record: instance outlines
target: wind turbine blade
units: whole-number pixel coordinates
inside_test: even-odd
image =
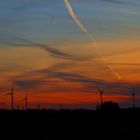
[[[3,94],[4,96],[9,95],[11,95],[11,93],[6,93],[8,94]]]
[[[99,92],[100,90],[97,85],[96,88]]]

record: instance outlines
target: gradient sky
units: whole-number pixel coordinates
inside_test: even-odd
[[[64,2],[64,0],[0,0],[0,94],[1,92],[0,99],[1,106],[9,107],[10,97],[2,95],[10,91],[12,81],[14,81],[16,94],[15,105],[24,106],[24,101],[23,101],[25,93],[28,92],[30,106],[35,107],[40,104],[43,107],[53,107],[57,108],[61,104],[66,107],[73,108],[90,108],[95,107],[100,100],[96,87],[97,86],[104,89],[104,100],[112,100],[120,103],[121,106],[130,107],[132,103],[131,99],[132,87],[134,87],[137,97],[137,106],[140,106],[140,91],[140,0],[69,0],[76,15],[79,20],[89,33],[96,41],[96,45],[76,24],[69,14]]]

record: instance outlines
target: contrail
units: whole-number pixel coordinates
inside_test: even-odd
[[[69,4],[69,0],[64,0],[66,6],[70,15],[77,25],[83,32],[87,34],[87,35],[92,41],[96,42],[96,41],[92,35],[91,35],[80,21],[76,15],[70,3]]]
[[[64,2],[69,13],[72,18],[77,25],[89,38],[91,40],[94,42],[94,47],[96,47],[96,40],[88,31],[80,21],[76,15],[69,1],[70,0],[64,0]],[[121,79],[121,78],[120,74],[113,69],[112,66],[108,65],[106,65],[119,80]],[[105,61],[105,58],[102,58],[103,61]]]
[[[107,65],[107,66],[118,79],[118,80],[122,79],[122,77],[119,73],[115,71],[111,65]],[[105,60],[104,57],[103,60]]]

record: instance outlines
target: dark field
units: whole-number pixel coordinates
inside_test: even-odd
[[[114,140],[131,138],[132,140],[139,139],[140,133],[140,110],[138,109],[133,110],[129,109],[124,110],[120,110],[116,112],[93,111],[87,110],[70,110],[54,111],[52,110],[48,111],[44,110],[36,111],[38,110],[18,111],[0,111],[0,125],[1,131],[0,140],[16,140],[14,139],[23,140],[46,140],[57,139],[64,140],[83,139],[87,140],[102,139],[110,139]]]

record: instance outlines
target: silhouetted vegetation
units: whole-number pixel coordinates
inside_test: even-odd
[[[105,102],[98,106],[97,105],[97,110],[107,111],[112,112],[119,111],[120,109],[119,104],[117,103],[111,102],[113,101],[107,101],[109,102]]]
[[[31,109],[27,108],[27,102],[25,102],[25,110],[14,109],[8,110],[0,110],[0,118],[1,122],[0,125],[1,131],[0,138],[6,140],[29,140],[46,140],[50,139],[50,140],[54,139],[69,140],[77,139],[78,140],[82,138],[86,140],[93,139],[126,139],[128,138],[135,139],[140,136],[140,108],[120,109],[119,104],[111,101],[107,101],[109,102],[104,102],[100,105],[97,106],[97,110],[86,110],[82,109],[76,110],[78,109],[72,110],[64,109],[60,108],[60,110],[50,109],[48,110],[39,108],[39,110],[35,109]],[[27,97],[25,95],[25,100]]]
[[[68,140],[79,139],[83,138],[87,140],[92,139],[125,139],[127,138],[136,139],[137,136],[140,136],[140,108],[134,109],[119,109],[118,104],[111,102],[106,102],[101,106],[104,111],[98,110],[58,110],[26,110],[28,111],[16,110],[11,111],[9,110],[0,110],[0,117],[1,119],[0,128],[2,128],[0,138],[8,140],[35,140],[46,140],[51,139],[49,140],[55,139]]]

